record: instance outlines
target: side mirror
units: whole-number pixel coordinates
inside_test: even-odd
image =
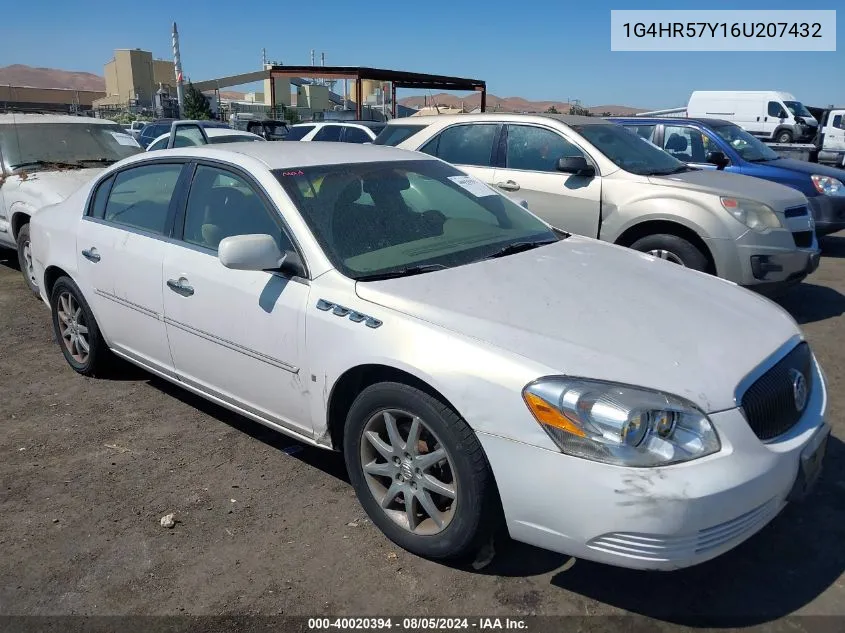
[[[582,156],[570,156],[558,159],[557,167],[558,171],[584,177],[594,177],[596,173],[594,166],[588,163],[586,159]]]
[[[286,261],[286,254],[279,249],[275,240],[269,234],[253,234],[227,237],[220,241],[218,248],[218,260],[226,267],[231,269],[259,271],[280,269]]]
[[[721,170],[729,164],[729,160],[723,152],[719,151],[711,151],[706,154],[706,161],[711,164],[716,165],[719,170]]]

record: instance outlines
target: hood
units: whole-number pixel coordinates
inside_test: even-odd
[[[556,373],[614,381],[656,389],[687,398],[708,413],[733,408],[735,388],[744,377],[799,331],[792,317],[774,303],[729,282],[617,246],[574,235],[555,244],[509,256],[410,277],[356,284],[356,293],[363,299],[528,358]]]
[[[805,195],[787,186],[756,178],[713,170],[701,169],[665,176],[648,176],[649,181],[653,184],[680,188],[714,195],[744,198],[764,203],[777,210],[808,204]]]
[[[776,168],[805,174],[808,176],[815,174],[836,178],[845,183],[845,170],[814,163],[786,158],[774,160],[753,164],[765,166],[769,168]]]
[[[59,171],[29,171],[25,180],[13,175],[8,181],[18,181],[18,186],[14,196],[18,200],[6,201],[9,206],[16,201],[23,202],[36,209],[63,201],[83,185],[88,182],[103,170],[101,167],[91,169],[71,169]]]

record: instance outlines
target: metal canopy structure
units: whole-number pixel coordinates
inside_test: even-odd
[[[326,66],[303,66],[273,65],[264,70],[194,83],[199,90],[217,89],[271,78],[289,78],[293,84],[301,84],[303,79],[337,79],[354,81],[354,100],[356,107],[356,118],[361,120],[363,111],[363,100],[362,81],[388,82],[391,84],[391,98],[392,115],[396,117],[396,88],[405,88],[424,90],[437,90],[481,92],[480,107],[482,112],[486,111],[486,82],[482,80],[430,74],[364,67]],[[271,105],[276,106],[275,89],[275,82],[270,81]]]

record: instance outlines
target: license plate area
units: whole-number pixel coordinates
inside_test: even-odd
[[[802,451],[799,462],[799,471],[794,486],[787,499],[790,502],[803,500],[810,492],[818,479],[821,472],[827,443],[830,433],[830,428],[825,426]]]

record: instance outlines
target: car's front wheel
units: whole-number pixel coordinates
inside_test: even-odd
[[[344,438],[344,454],[350,478],[360,501],[372,521],[394,542],[405,549],[421,556],[437,559],[456,559],[474,554],[498,526],[498,500],[492,476],[483,450],[473,431],[457,413],[438,399],[416,388],[397,383],[379,383],[366,388],[356,399],[347,416]]]
[[[38,283],[36,277],[33,262],[30,237],[30,228],[29,224],[25,224],[20,230],[17,237],[17,249],[19,266],[29,289],[33,293],[37,296],[39,295]]]
[[[63,276],[56,281],[51,291],[50,300],[54,333],[68,364],[78,373],[89,376],[101,373],[108,367],[111,360],[111,353],[102,337],[95,318],[77,285],[69,277]]]
[[[787,130],[784,130],[779,132],[776,136],[776,143],[791,143],[793,140],[793,136],[791,132]]]
[[[631,244],[632,249],[649,254],[660,259],[699,271],[706,272],[708,268],[708,257],[693,244],[687,240],[676,235],[668,234],[656,234],[644,237]]]

